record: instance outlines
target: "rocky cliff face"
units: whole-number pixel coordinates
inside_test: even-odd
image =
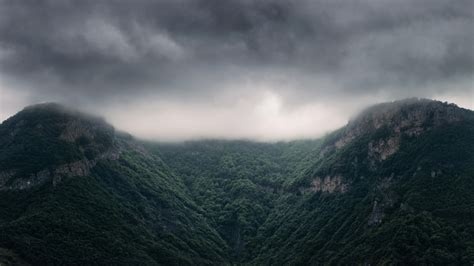
[[[99,155],[97,158],[90,160],[84,159],[41,170],[27,176],[23,176],[16,170],[0,171],[0,191],[11,190],[22,190],[45,184],[50,183],[54,186],[58,185],[64,178],[79,177],[83,177],[89,175],[90,171],[97,163],[100,159],[106,159],[117,160],[120,155],[118,151],[110,151]]]
[[[474,182],[474,112],[441,102],[415,99],[411,99],[379,105],[370,108],[349,122],[347,126],[326,136],[316,153],[314,162],[295,181],[290,188],[299,197],[292,197],[285,214],[261,227],[262,235],[270,237],[263,240],[262,259],[254,260],[252,264],[261,264],[270,261],[285,264],[293,258],[296,264],[323,265],[327,264],[350,265],[355,264],[374,265],[385,264],[416,265],[420,264],[445,265],[449,264],[470,265],[474,262],[473,243],[473,214],[474,198],[472,189]],[[280,238],[282,245],[275,244]]]
[[[331,193],[338,192],[342,193],[346,192],[348,188],[348,184],[345,181],[342,176],[338,175],[334,176],[327,176],[323,178],[319,177],[316,177],[311,183],[310,191],[317,192],[321,191],[322,192],[326,192]]]
[[[181,179],[170,172],[157,156],[152,155],[128,135],[116,131],[102,119],[82,114],[54,104],[44,104],[26,108],[0,125],[0,266],[4,263],[20,264],[15,255],[34,265],[72,265],[76,264],[125,265],[197,265],[225,264],[228,254],[226,244],[204,218],[203,212],[191,199]]]
[[[79,113],[55,104],[41,104],[26,108],[15,116],[5,121],[0,127],[0,190],[22,190],[49,183],[56,186],[65,178],[86,176],[99,160],[106,159],[116,160],[120,155],[119,147],[115,139],[115,132],[112,126],[108,125],[103,119]],[[19,164],[20,160],[24,164]]]
[[[383,161],[393,154],[398,151],[400,144],[400,134],[395,134],[386,138],[370,141],[368,144],[368,157],[378,162]]]
[[[399,151],[404,138],[419,138],[424,134],[439,128],[461,123],[469,116],[470,111],[460,108],[455,105],[431,100],[415,98],[376,105],[367,109],[353,119],[343,128],[326,141],[319,153],[320,162],[316,163],[316,168],[309,176],[306,188],[299,188],[303,191],[324,192],[332,193],[349,191],[351,180],[359,177],[355,171],[349,175],[334,170],[345,165],[360,165],[365,163],[371,171],[376,171],[379,166]],[[317,170],[319,164],[325,164],[326,159],[332,161],[338,167],[331,167],[331,173],[322,173]],[[358,145],[357,150],[364,154],[346,154],[344,150],[354,143]],[[379,209],[381,202],[375,204],[374,210]]]
[[[335,144],[336,148],[341,148],[359,136],[384,128],[386,128],[392,135],[390,139],[386,139],[385,143],[372,143],[375,153],[385,153],[385,156],[381,154],[380,159],[393,152],[397,145],[398,139],[402,134],[409,136],[418,136],[424,132],[447,124],[451,124],[463,120],[467,114],[467,110],[460,108],[455,105],[431,100],[415,98],[376,105],[367,109],[354,119],[349,122],[340,139]],[[389,145],[388,149],[382,146]]]

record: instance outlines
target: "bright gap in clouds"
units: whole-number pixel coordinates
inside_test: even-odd
[[[28,98],[26,93],[18,92],[11,90],[7,90],[0,77],[0,123],[2,122],[19,111],[24,107],[29,104]]]
[[[124,129],[137,137],[166,141],[176,141],[204,138],[249,139],[271,141],[319,137],[329,131],[344,125],[347,121],[348,117],[346,112],[341,112],[340,106],[321,103],[314,103],[293,107],[286,107],[282,98],[273,91],[265,91],[253,97],[244,97],[225,105],[208,103],[204,104],[171,102],[156,100],[135,102],[129,108],[123,109],[114,107],[104,111],[110,122],[120,129]]]
[[[263,84],[240,84],[245,87],[250,86],[253,90],[246,88],[239,90],[229,89],[226,93],[209,98],[208,101],[196,101],[174,98],[164,98],[153,94],[146,97],[137,97],[130,102],[118,101],[112,101],[99,106],[79,106],[80,110],[103,116],[118,129],[128,132],[139,138],[162,141],[180,141],[184,140],[217,138],[222,139],[249,139],[261,141],[272,141],[317,138],[346,124],[348,120],[363,108],[375,103],[390,101],[394,99],[388,95],[376,94],[371,96],[347,97],[340,97],[336,100],[327,100],[319,98],[297,104],[289,104],[283,96],[275,89]],[[6,119],[30,104],[42,102],[43,99],[32,98],[28,93],[12,90],[7,86],[0,84],[0,121]],[[451,102],[468,109],[474,109],[474,91],[466,89],[459,92],[449,91],[432,96],[433,99]]]

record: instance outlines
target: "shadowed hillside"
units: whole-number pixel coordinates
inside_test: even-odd
[[[474,261],[474,112],[450,104],[422,99],[409,99],[370,107],[350,121],[346,126],[320,139],[273,143],[211,140],[169,144],[137,141],[127,134],[117,132],[103,120],[53,104],[43,104],[26,108],[0,125],[0,264],[170,264],[174,265],[209,264],[313,264],[445,264],[471,265]]]
[[[194,204],[181,180],[167,170],[161,160],[144,149],[129,136],[115,132],[113,128],[102,120],[79,113],[54,104],[43,104],[27,108],[3,123],[0,128],[0,247],[12,251],[31,264],[188,264],[194,263],[205,264],[227,261],[226,245],[203,217],[203,210]]]

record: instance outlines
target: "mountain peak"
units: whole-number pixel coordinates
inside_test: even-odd
[[[380,129],[385,128],[397,133],[404,133],[410,135],[418,135],[427,130],[437,127],[461,121],[470,117],[472,118],[472,112],[468,110],[461,108],[454,104],[421,98],[411,98],[407,99],[378,104],[370,107],[361,112],[360,114],[350,121],[345,129],[347,135],[351,136],[350,138]]]
[[[375,105],[366,109],[348,123],[348,125],[340,130],[338,134],[328,142],[329,146],[339,149],[359,138],[366,136],[373,140],[369,144],[369,154],[378,161],[382,161],[386,159],[397,151],[402,137],[417,137],[434,129],[474,119],[473,112],[459,107],[454,104],[427,99],[411,98],[408,99],[385,103]]]
[[[451,149],[449,145],[460,144],[454,140],[467,138],[474,122],[474,112],[459,107],[449,103],[425,99],[412,98],[393,102],[378,104],[368,108],[348,123],[348,125],[328,136],[323,144],[318,156],[320,161],[310,168],[307,175],[303,186],[298,189],[303,192],[311,191],[331,193],[335,192],[344,193],[351,190],[353,183],[370,175],[384,179],[376,185],[385,186],[384,182],[389,182],[397,170],[401,171],[402,167],[393,167],[394,162],[401,161],[409,168],[409,175],[415,175],[422,163],[431,160],[431,171],[430,176],[436,176],[440,170],[439,163],[446,164],[446,158],[432,157],[428,152],[421,156],[421,150],[412,149],[422,143],[431,143],[439,145],[444,142],[446,152]],[[411,166],[406,156],[411,156],[415,154],[425,160]]]
[[[47,102],[43,103],[35,104],[27,106],[21,111],[12,117],[22,116],[26,116],[28,114],[34,113],[38,115],[35,119],[53,116],[61,116],[65,119],[75,119],[88,120],[91,122],[107,124],[104,118],[86,113],[80,111],[55,102]]]
[[[42,138],[58,138],[67,142],[73,142],[78,141],[82,138],[96,139],[97,135],[108,135],[110,139],[114,133],[114,128],[102,118],[81,112],[67,107],[57,103],[42,103],[25,107],[23,110],[6,120],[1,124],[3,132],[10,130],[9,134],[12,138],[23,131],[28,130],[35,134],[40,134]],[[99,140],[104,142],[104,139]]]
[[[24,110],[28,109],[30,110],[39,109],[58,110],[64,110],[68,109],[68,108],[61,104],[56,102],[45,102],[43,103],[33,104],[25,107]]]
[[[349,122],[349,126],[357,126],[357,124],[363,124],[366,126],[371,126],[376,129],[386,125],[396,125],[402,127],[415,124],[419,126],[423,125],[432,126],[444,124],[462,120],[468,115],[469,111],[459,107],[455,104],[433,100],[422,98],[409,98],[401,100],[373,105],[363,111],[356,117]]]
[[[101,118],[85,114],[68,108],[56,103],[47,103],[29,106],[3,122],[0,126],[0,149],[4,151],[0,156],[0,188],[15,189],[23,189],[48,180],[54,180],[55,176],[78,176],[86,175],[88,171],[95,163],[97,159],[114,154],[115,130]]]

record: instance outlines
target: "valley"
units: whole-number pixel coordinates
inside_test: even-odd
[[[166,143],[143,141],[116,130],[104,120],[55,104],[42,104],[29,107],[0,124],[0,264],[48,264],[233,265],[241,265],[404,264],[472,265],[474,257],[474,112],[443,102],[414,98],[372,106],[350,121],[346,126],[318,139],[268,143],[255,142],[250,140],[200,140],[177,143]]]

